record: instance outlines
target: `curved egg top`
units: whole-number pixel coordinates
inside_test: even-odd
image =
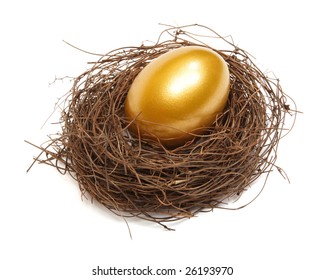
[[[227,101],[230,86],[228,66],[222,57],[217,53],[209,48],[194,46],[187,46],[170,51],[160,56],[145,66],[134,80],[130,88],[125,101],[125,115],[128,120],[132,122],[129,129],[135,133],[140,132],[141,136],[157,140],[167,147],[175,147],[183,144],[195,137],[193,134],[200,134],[204,132],[204,128],[211,126],[215,119],[217,114],[223,110]]]

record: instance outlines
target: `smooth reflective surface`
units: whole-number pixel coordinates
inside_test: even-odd
[[[216,114],[222,111],[227,101],[229,89],[229,70],[224,60],[216,53],[208,48],[207,47],[182,47],[162,55],[147,65],[138,75],[131,86],[125,102],[125,115],[130,120],[137,120],[130,128],[134,132],[140,131],[142,137],[158,138],[165,146],[179,146],[194,137],[188,133],[201,133],[205,130],[203,128],[211,125],[215,119]]]

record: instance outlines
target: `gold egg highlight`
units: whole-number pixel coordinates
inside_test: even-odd
[[[228,66],[222,57],[216,52],[208,48],[196,46],[187,46],[170,51],[160,56],[144,67],[134,80],[130,88],[125,101],[125,116],[131,122],[130,129],[133,133],[140,133],[141,137],[153,139],[160,142],[165,146],[170,148],[182,145],[197,135],[204,133],[206,127],[212,126],[217,114],[223,111],[228,98],[230,83]]]

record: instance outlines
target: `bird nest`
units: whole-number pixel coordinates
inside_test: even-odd
[[[89,69],[73,80],[73,85],[69,93],[65,98],[61,116],[62,132],[40,148],[42,153],[34,160],[52,165],[62,173],[69,173],[78,183],[82,194],[95,200],[118,215],[125,217],[135,216],[158,223],[166,227],[165,222],[191,217],[199,212],[221,207],[226,208],[232,200],[237,200],[243,192],[251,186],[253,182],[263,174],[267,174],[275,168],[281,170],[275,164],[278,145],[280,140],[291,128],[293,123],[285,129],[285,118],[288,114],[295,117],[295,110],[290,109],[289,103],[294,103],[282,90],[277,78],[270,78],[257,67],[248,53],[234,44],[230,38],[222,37],[208,27],[197,25],[179,27],[169,27],[160,34],[157,42],[143,44],[137,47],[125,47],[114,50],[100,57]],[[137,74],[152,60],[169,51],[184,46],[202,46],[213,50],[223,57],[229,67],[231,84],[228,102],[223,112],[217,115],[213,124],[203,135],[197,135],[194,139],[175,149],[168,149],[156,141],[135,136],[128,131],[130,123],[124,116],[124,102],[129,89]],[[214,48],[215,43],[221,43],[225,48]],[[196,33],[192,32],[193,28],[200,30]]]

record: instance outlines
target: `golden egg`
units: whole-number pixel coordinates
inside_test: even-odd
[[[208,48],[195,46],[187,46],[170,51],[160,56],[144,67],[134,80],[130,88],[125,101],[125,116],[131,123],[130,130],[135,133],[140,133],[141,137],[154,139],[160,142],[167,147],[174,147],[182,145],[197,135],[203,133],[205,128],[211,126],[215,119],[217,114],[224,110],[227,100],[230,86],[228,66],[222,57],[216,52]]]

